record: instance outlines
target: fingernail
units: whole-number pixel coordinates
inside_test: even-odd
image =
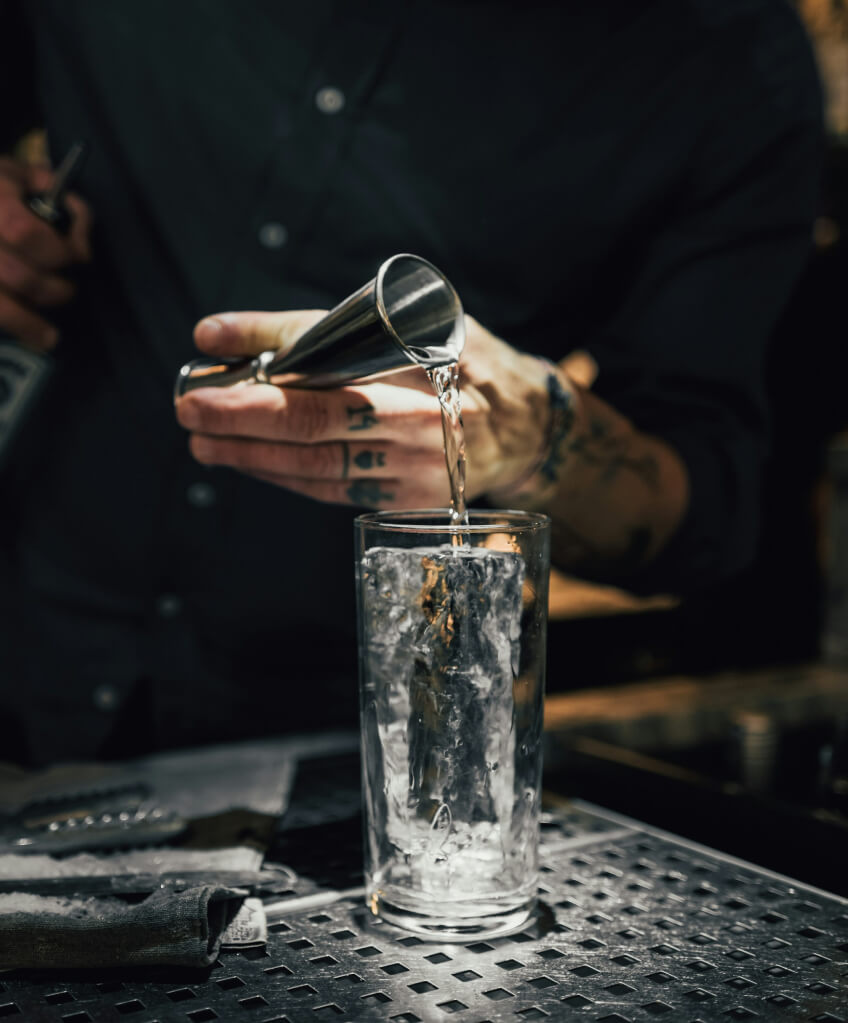
[[[196,333],[202,333],[209,338],[220,332],[224,325],[219,317],[209,317],[202,320],[197,324]]]

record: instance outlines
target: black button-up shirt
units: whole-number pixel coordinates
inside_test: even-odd
[[[354,708],[354,620],[351,508],[324,506],[225,470],[205,470],[191,460],[171,407],[171,388],[178,366],[195,355],[190,334],[197,318],[220,310],[329,307],[370,278],[381,261],[397,251],[415,252],[437,264],[455,284],[469,313],[515,346],[555,358],[585,347],[601,367],[596,391],[643,429],[664,436],[685,458],[692,480],[692,511],[665,559],[637,585],[685,590],[739,569],[755,541],[759,471],[767,433],[760,369],[766,339],[805,259],[815,200],[820,127],[817,79],[801,28],[782,0],[598,0],[581,4],[454,2],[211,0],[42,0],[2,8],[7,27],[20,20],[19,48],[6,32],[5,96],[8,134],[25,124],[26,100],[46,127],[54,160],[79,136],[93,145],[79,188],[95,212],[94,263],[80,275],[80,295],[66,315],[56,384],[40,418],[28,469],[2,481],[7,557],[3,697],[23,718],[34,703],[40,712],[23,733],[35,757],[90,753],[111,729],[114,712],[141,678],[164,742],[223,735],[241,713],[273,730],[309,717],[303,681],[339,678],[339,695],[307,685],[319,722]]]

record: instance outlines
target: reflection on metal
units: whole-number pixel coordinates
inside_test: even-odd
[[[252,360],[196,360],[181,367],[175,386],[175,398],[199,387],[230,386],[241,383],[269,383],[281,386],[316,388],[334,387],[418,365],[425,369],[456,363],[463,349],[465,338],[464,316],[459,296],[444,275],[428,262],[414,255],[399,254],[384,262],[373,279],[333,309],[286,350],[264,352]]]
[[[529,928],[509,937],[460,945],[430,943],[371,921],[366,906],[351,900],[307,908],[271,925],[267,946],[223,953],[208,977],[105,974],[57,981],[4,976],[0,985],[0,1013],[56,1023],[79,1012],[98,1019],[128,1014],[145,1023],[248,1018],[243,1010],[253,1010],[257,1019],[430,1021],[456,1017],[457,1021],[569,1019],[580,1008],[580,1018],[634,1023],[660,1014],[669,1019],[838,1019],[844,1015],[843,977],[848,950],[848,902],[585,804],[564,804],[543,817],[539,911]],[[284,833],[280,853],[298,859],[298,892],[316,888],[302,867],[308,861],[322,882],[343,889],[361,861],[357,819],[338,826],[331,832],[317,824]],[[351,809],[356,807],[356,791],[351,785]]]

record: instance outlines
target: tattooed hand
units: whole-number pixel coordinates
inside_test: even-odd
[[[407,371],[378,380],[331,390],[284,389],[262,384],[224,389],[197,389],[177,400],[178,421],[191,432],[190,450],[201,463],[225,465],[322,501],[381,508],[446,507],[449,497],[439,403],[423,371],[413,366]],[[524,478],[541,457],[549,428],[549,370],[537,358],[517,352],[467,316],[467,341],[460,368],[468,469],[466,493],[468,501]],[[255,355],[264,350],[288,347],[324,314],[319,309],[278,313],[225,313],[202,320],[195,329],[195,342],[203,352],[214,357]]]
[[[552,557],[558,565],[587,576],[621,582],[657,555],[679,525],[688,503],[688,476],[679,455],[662,440],[643,433],[589,389],[577,386],[568,372],[515,350],[466,316],[467,342],[459,365],[468,466],[465,494],[469,503],[484,494],[497,505],[544,511],[552,517]],[[267,384],[194,390],[177,400],[177,419],[191,432],[190,448],[201,463],[225,465],[316,499],[362,507],[395,508],[447,507],[449,494],[439,403],[422,369],[412,366],[408,372],[333,390],[284,389]],[[249,356],[273,348],[287,348],[324,314],[320,310],[279,313],[225,313],[202,320],[194,330],[198,348],[212,356]]]

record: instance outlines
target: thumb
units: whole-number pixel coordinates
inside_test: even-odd
[[[256,355],[264,351],[290,348],[296,340],[323,317],[327,311],[321,310],[294,310],[282,312],[226,312],[203,318],[194,328],[194,340],[200,350],[212,356],[231,357]]]

